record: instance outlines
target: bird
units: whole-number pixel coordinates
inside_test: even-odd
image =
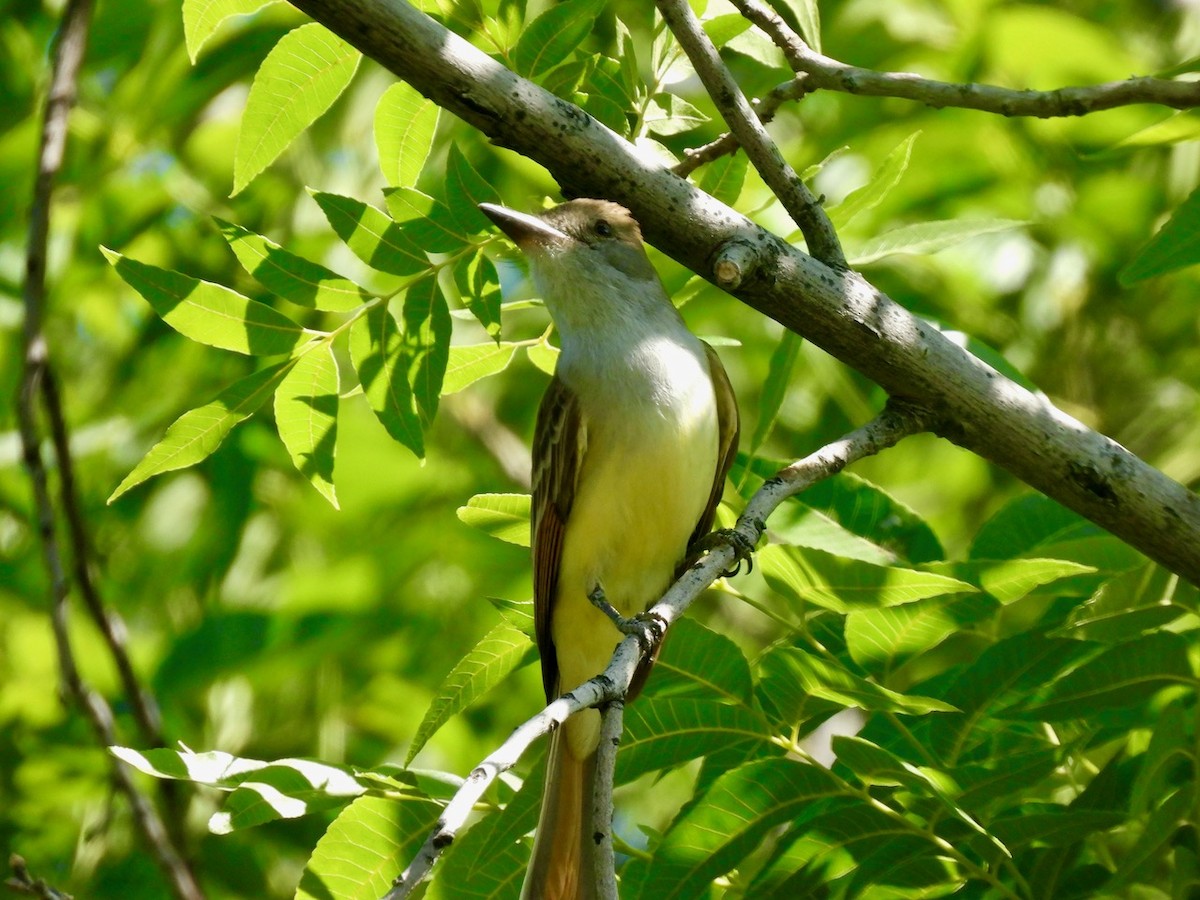
[[[562,353],[538,409],[533,446],[531,518],[535,627],[547,703],[604,671],[623,634],[590,597],[599,592],[621,618],[644,612],[700,554],[700,540],[709,534],[737,445],[740,418],[730,379],[713,349],[689,331],[646,254],[639,225],[628,209],[605,199],[574,199],[534,215],[489,203],[479,207],[524,253],[533,283],[555,323]],[[600,714],[586,709],[569,718],[551,737],[542,805],[533,850],[522,891],[523,900],[591,900],[597,885],[592,818]],[[639,692],[654,660],[641,661],[627,699]]]

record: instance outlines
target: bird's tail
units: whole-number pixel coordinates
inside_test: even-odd
[[[563,731],[559,729],[551,737],[545,786],[532,857],[522,889],[521,900],[594,900],[596,894],[595,843],[592,839],[596,755],[594,751],[583,759],[576,758]]]

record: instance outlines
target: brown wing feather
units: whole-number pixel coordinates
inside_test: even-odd
[[[586,446],[586,436],[578,403],[574,395],[559,378],[553,377],[539,406],[534,438],[532,484],[532,543],[534,578],[535,630],[542,667],[543,684],[548,702],[558,695],[558,669],[551,628],[552,604],[558,580],[565,528],[574,499],[581,455]]]
[[[736,455],[740,428],[740,421],[736,398],[724,367],[712,347],[704,343],[718,411],[718,463],[707,505],[692,534],[689,545],[693,545],[711,531],[717,509],[723,493],[725,479]],[[694,559],[690,557],[681,564],[680,571],[686,568]]]

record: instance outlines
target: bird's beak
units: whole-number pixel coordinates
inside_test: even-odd
[[[569,241],[570,237],[537,217],[491,203],[479,203],[479,209],[490,219],[521,249],[525,250],[540,246],[548,246]]]

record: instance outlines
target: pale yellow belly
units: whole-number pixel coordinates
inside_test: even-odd
[[[560,676],[560,690],[569,690],[604,670],[622,634],[588,599],[589,592],[599,583],[609,601],[624,617],[636,614],[658,599],[674,578],[675,569],[686,553],[688,541],[707,503],[717,465],[717,425],[714,405],[702,404],[681,424],[656,421],[636,434],[623,433],[613,438],[590,429],[587,456],[566,528],[551,628]],[[572,748],[579,756],[592,752],[598,739],[599,715],[591,711],[569,720],[566,732]]]

